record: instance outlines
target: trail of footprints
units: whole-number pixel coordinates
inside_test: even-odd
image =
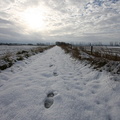
[[[55,95],[54,92],[49,92],[51,93],[48,93],[46,98],[44,102],[44,107],[48,109],[49,108],[53,105],[54,101],[54,99],[53,99]],[[90,86],[94,89],[92,90],[91,91],[92,94],[96,94],[97,93],[93,90],[96,89],[97,89],[101,86],[97,85],[92,85],[94,86]],[[84,88],[80,88],[79,83],[76,84],[79,86],[75,86],[75,88],[80,90],[81,92],[83,89]],[[53,76],[58,76],[58,75],[57,71],[53,71]],[[51,67],[56,66],[54,64],[50,64],[49,67]],[[87,82],[90,82],[88,81],[87,81],[82,84],[86,86]],[[99,100],[98,102],[97,100],[96,104],[100,104]],[[80,93],[80,96],[82,96],[84,95]],[[100,83],[98,81],[95,83]],[[69,74],[72,75],[72,73]],[[69,89],[68,88],[68,90],[69,90]]]
[[[44,102],[44,107],[48,109],[49,108],[53,105],[54,101],[53,97],[55,96],[54,92],[49,92],[51,93],[48,93],[46,98]],[[53,72],[54,77],[55,76],[58,76],[57,72]],[[49,66],[49,67],[53,67],[55,65],[52,64],[50,65]]]
[[[48,109],[54,104],[54,98],[56,94],[53,92],[49,92],[46,97],[44,102],[44,106],[47,110]],[[92,95],[96,94],[96,89],[99,89],[100,88],[99,81],[95,81],[94,83],[97,83],[91,86],[93,89],[91,90],[91,94],[94,94]],[[83,91],[83,88],[80,87],[80,83],[77,83],[77,86],[73,86],[75,87],[75,89],[81,90],[79,91]],[[98,106],[99,105],[102,103],[98,100],[95,100],[95,102]],[[53,76],[58,76],[58,75],[57,71],[53,71]],[[86,86],[89,81],[87,81],[82,84],[85,86]],[[49,67],[51,68],[55,66],[54,64],[50,64]],[[84,93],[79,93],[79,96],[84,96]],[[108,115],[107,119],[110,120],[111,120],[111,117]],[[73,97],[71,96],[70,96],[71,99],[75,99],[74,95]],[[68,87],[65,89],[70,90],[70,88]],[[76,81],[79,80],[75,78],[74,80]],[[72,75],[72,73],[68,74],[71,75],[70,78]]]

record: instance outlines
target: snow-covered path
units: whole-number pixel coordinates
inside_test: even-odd
[[[49,50],[48,50],[41,54],[33,56],[27,65],[20,67],[23,69],[18,69],[15,65],[7,70],[0,73],[0,120],[120,120],[120,82],[113,82],[107,74],[95,71],[74,60],[68,55],[66,55],[62,49],[58,47],[55,47]],[[27,63],[27,60],[23,62]],[[22,66],[20,64],[18,67]]]

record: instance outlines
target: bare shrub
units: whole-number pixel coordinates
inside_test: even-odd
[[[78,48],[76,47],[75,46],[72,50],[72,55],[74,58],[81,59],[80,52]]]
[[[11,62],[11,58],[12,54],[10,53],[5,54],[7,55],[2,56],[2,58],[1,59],[7,62]]]
[[[0,70],[3,70],[12,66],[14,61],[13,60],[11,56],[13,55],[11,53],[7,53],[7,54],[1,57],[0,60],[0,61],[4,63],[3,65],[1,62],[0,66]]]
[[[28,51],[22,50],[23,51],[19,51],[15,54],[19,54],[17,55],[21,54],[28,53]]]

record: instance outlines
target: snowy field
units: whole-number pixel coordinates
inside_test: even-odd
[[[120,46],[93,46],[93,51],[97,51],[103,53],[114,54],[118,54],[116,55],[120,56]],[[91,48],[92,47],[88,46],[83,47],[88,51],[92,50],[91,49]]]
[[[15,63],[12,67],[5,70],[0,73],[0,120],[120,120],[120,81],[114,81],[110,75],[104,72],[99,72],[90,68],[79,62],[74,60],[60,48],[57,46],[44,52],[33,56],[25,60],[21,61]]]
[[[1,45],[0,46],[0,57],[7,54],[8,53],[14,54],[18,52],[18,51],[25,50],[29,50],[33,48],[37,47],[39,46],[31,46],[27,45],[25,46],[26,45],[17,46],[19,45],[15,46]]]

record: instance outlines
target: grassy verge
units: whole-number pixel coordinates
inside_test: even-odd
[[[94,52],[92,53],[86,50],[82,47],[77,47],[67,44],[63,44],[65,45],[58,45],[66,52],[64,53],[68,53],[72,56],[71,57],[84,62],[88,64],[90,64],[90,66],[94,69],[99,70],[101,72],[104,70],[111,73],[112,74],[120,74],[120,58],[118,55],[117,57],[111,54],[107,54],[109,53],[105,54],[104,52],[104,54],[96,52]]]
[[[14,55],[11,54],[13,53],[8,53],[0,58],[0,70],[4,70],[12,66],[15,62],[24,60],[24,59],[36,54],[41,53],[48,49],[52,48],[54,46],[48,46],[46,47],[37,47],[27,51],[25,50],[19,51]]]
[[[89,51],[83,47],[79,47],[80,50],[87,53],[87,54],[91,55],[95,57],[103,58],[108,60],[119,61],[120,61],[120,57],[117,53],[115,54],[111,53],[111,51],[107,50],[107,52],[103,49],[100,51],[95,50],[91,52],[92,51]],[[106,47],[106,49],[107,49],[107,48]]]

